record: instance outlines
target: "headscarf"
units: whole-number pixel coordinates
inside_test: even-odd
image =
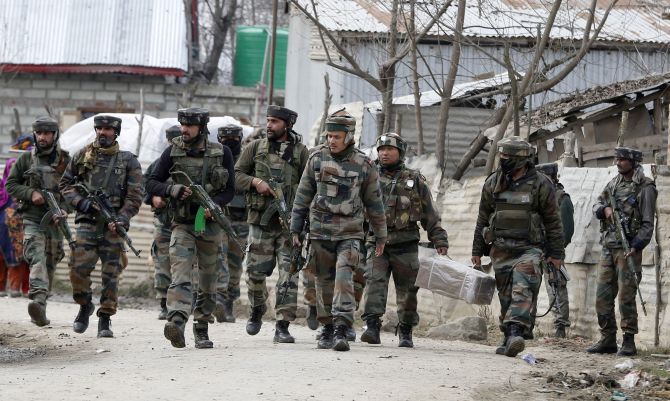
[[[9,175],[11,168],[16,161],[16,158],[11,158],[6,161],[2,179],[0,182],[0,208],[2,208],[10,201],[10,197],[5,188],[7,179]]]

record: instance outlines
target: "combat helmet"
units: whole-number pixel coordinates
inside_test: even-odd
[[[223,137],[228,137],[226,136],[234,137],[238,137],[241,141],[243,137],[243,132],[242,127],[234,124],[229,124],[218,128],[217,138],[221,141]]]
[[[643,159],[643,155],[641,151],[628,147],[617,147],[614,149],[615,157],[617,158],[624,159],[628,159],[632,161],[636,164],[642,163]]]
[[[178,109],[177,114],[177,118],[179,123],[185,125],[196,125],[205,126],[209,121],[209,110],[202,108],[191,107],[193,108],[186,108]]]
[[[399,135],[395,133],[387,133],[382,135],[377,139],[376,144],[376,148],[378,151],[380,147],[385,146],[391,146],[399,149],[400,159],[404,159],[408,146],[407,142]]]
[[[173,139],[180,136],[181,134],[181,129],[179,125],[174,125],[172,126],[166,130],[166,138],[169,143]]]
[[[94,118],[94,128],[100,128],[105,127],[112,128],[115,132],[118,137],[120,134],[122,121],[120,118],[108,115],[96,115]]]
[[[346,145],[353,143],[356,121],[354,117],[346,111],[346,108],[343,108],[331,114],[330,114],[326,120],[326,131],[330,132],[341,131],[346,132],[345,143]]]
[[[499,153],[508,155],[510,157],[528,158],[533,156],[533,148],[529,143],[518,136],[511,136],[503,139],[498,142],[498,151]]]
[[[558,173],[558,164],[556,163],[545,163],[541,164],[537,164],[535,167],[536,169],[549,177],[555,180],[557,179]]]
[[[58,141],[59,135],[59,127],[57,121],[51,117],[47,116],[41,116],[36,118],[32,125],[33,137],[36,144],[37,142],[35,135],[36,132],[54,132],[54,142]]]
[[[297,120],[298,114],[294,111],[287,108],[276,105],[270,105],[267,107],[266,116],[269,117],[273,117],[278,118],[284,121],[292,127]]]

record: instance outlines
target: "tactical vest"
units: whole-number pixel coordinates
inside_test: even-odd
[[[640,208],[640,201],[639,196],[641,191],[648,183],[647,179],[643,180],[639,185],[632,181],[626,181],[621,179],[616,182],[608,183],[607,190],[612,192],[616,201],[620,211],[625,216],[625,220],[621,223],[628,225],[624,227],[626,232],[630,234],[629,241],[635,236],[641,227],[642,219]],[[601,232],[605,232],[607,243],[618,243],[613,227],[604,219],[600,221],[601,227]]]
[[[84,182],[87,187],[91,190],[101,189],[108,195],[108,199],[112,207],[117,210],[121,208],[127,193],[126,181],[127,177],[127,167],[129,162],[134,156],[132,153],[119,150],[116,154],[109,155],[98,153],[91,170],[85,163],[85,156],[88,150],[88,147],[81,151],[77,161],[77,174]]]
[[[175,174],[176,170],[186,174],[194,184],[202,185],[206,192],[211,196],[225,189],[229,178],[229,173],[223,164],[224,154],[222,145],[207,141],[204,155],[201,157],[188,156],[181,137],[177,137],[172,140],[172,146],[170,154],[173,166],[170,172],[172,181],[177,184],[188,185],[188,180],[181,174]],[[174,218],[181,220],[191,220],[195,218],[195,214],[192,206],[194,206],[188,197],[185,201],[173,199],[170,202],[173,208]]]
[[[356,160],[359,151],[355,148],[353,154],[346,160],[337,161],[330,154],[327,147],[323,147],[320,152],[313,154],[315,158],[313,163],[316,180],[316,192],[312,205],[313,210],[323,214],[353,217],[359,216],[363,219],[362,210],[363,206],[360,194],[361,188],[363,162]]]
[[[50,164],[40,164],[40,158],[33,149],[31,152],[31,169],[35,175],[30,175],[27,185],[36,190],[45,189],[59,195],[59,185],[60,179],[67,166],[69,160],[69,156],[67,152],[62,150],[58,153],[54,161]]]
[[[512,190],[508,189],[495,195],[495,210],[489,219],[489,226],[485,236],[486,242],[492,242],[497,239],[511,239],[520,244],[535,245],[544,243],[544,227],[541,217],[537,211],[539,210],[538,193],[539,181],[537,177],[524,182]]]
[[[299,142],[293,144],[292,159],[291,164],[281,157],[290,142],[286,141],[281,143],[279,153],[270,152],[270,141],[265,138],[258,141],[256,152],[254,158],[254,170],[253,175],[267,182],[272,178],[280,184],[288,207],[291,208],[300,179],[302,172],[299,168],[302,164]],[[260,194],[252,188],[246,195],[248,208],[258,211],[263,211],[269,206],[270,198]]]
[[[387,226],[389,230],[401,230],[421,220],[422,205],[421,198],[418,191],[418,183],[421,178],[418,172],[404,168],[398,171],[392,177],[384,173],[380,173],[380,181],[385,207]]]

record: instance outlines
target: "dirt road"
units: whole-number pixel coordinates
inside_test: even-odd
[[[315,349],[314,332],[301,325],[292,325],[291,330],[298,342],[293,345],[272,343],[274,322],[266,321],[260,333],[254,337],[246,335],[243,318],[232,324],[217,324],[210,326],[210,337],[216,346],[210,350],[198,350],[193,347],[192,333],[188,329],[186,349],[173,349],[162,334],[163,322],[157,320],[155,310],[123,309],[113,318],[114,339],[96,339],[97,318],[93,317],[87,333],[75,335],[70,325],[78,309],[73,303],[51,302],[47,311],[52,324],[45,328],[38,328],[30,323],[26,310],[28,300],[1,298],[0,303],[0,400],[26,400],[257,400],[486,400],[553,399],[561,396],[558,392],[545,392],[547,372],[572,371],[612,366],[616,359],[612,357],[588,358],[576,349],[539,342],[532,342],[527,351],[544,358],[543,364],[531,366],[520,358],[510,358],[493,355],[494,346],[459,342],[438,341],[417,337],[414,349],[400,349],[394,336],[384,333],[381,347],[356,342],[346,353]]]

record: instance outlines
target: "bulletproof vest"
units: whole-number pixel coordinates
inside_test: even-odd
[[[422,208],[421,198],[418,192],[418,181],[420,177],[418,173],[410,169],[402,168],[395,173],[394,177],[384,173],[380,173],[380,182],[385,206],[387,226],[389,229],[400,230],[405,228],[414,223],[420,221]]]
[[[529,244],[540,244],[544,242],[544,228],[541,217],[537,212],[539,208],[537,196],[538,190],[538,177],[528,180],[513,188],[509,188],[502,192],[495,194],[495,212],[490,216],[487,242],[491,242],[496,239],[510,239]]]
[[[225,189],[229,178],[229,172],[223,165],[224,154],[222,145],[211,142],[207,142],[205,152],[201,157],[189,156],[184,148],[182,138],[178,137],[172,140],[172,146],[170,154],[173,165],[171,172],[171,178],[173,182],[177,184],[188,185],[188,180],[181,174],[175,174],[174,172],[179,171],[185,173],[193,183],[201,185],[210,196],[214,196],[217,193]],[[188,198],[184,201],[172,199],[171,202],[175,219],[186,220],[195,219],[194,203]]]
[[[302,160],[300,160],[300,146],[296,143],[292,143],[288,141],[281,142],[279,152],[275,153],[270,151],[270,141],[265,138],[259,140],[254,158],[254,176],[268,182],[271,178],[280,184],[288,207],[291,208],[293,203],[302,172],[300,168]],[[269,206],[270,198],[262,195],[254,190],[247,191],[247,202],[250,209],[254,210],[263,211]],[[290,163],[282,158],[286,150],[289,145],[292,145],[293,149]]]
[[[86,164],[85,159],[86,149],[81,152],[77,165],[78,174],[90,190],[102,189],[108,195],[108,199],[112,207],[119,209],[122,205],[127,193],[126,181],[127,177],[127,167],[129,160],[133,157],[132,153],[125,151],[120,151],[111,155],[100,153],[96,155],[94,163],[90,169]]]
[[[315,159],[313,163],[316,179],[316,193],[311,206],[317,211],[334,215],[351,216],[362,215],[363,204],[360,195],[360,189],[362,178],[362,161],[356,160],[358,157],[357,150],[346,160],[337,161],[330,154],[327,147],[323,147],[319,153],[319,157]]]
[[[628,239],[629,241],[634,237],[641,227],[641,222],[642,218],[640,208],[639,197],[639,193],[646,183],[637,184],[633,181],[618,180],[620,182],[608,184],[607,190],[612,192],[618,207],[623,216],[622,222],[624,229],[630,236]],[[613,226],[603,219],[601,222],[601,231],[606,233],[608,242],[613,243],[618,243]]]
[[[28,186],[36,190],[45,189],[59,195],[59,189],[58,187],[60,179],[67,166],[69,157],[67,152],[63,151],[58,152],[53,162],[49,164],[40,163],[40,160],[48,159],[48,156],[38,156],[33,149],[31,152],[31,169],[33,173],[28,180]]]

